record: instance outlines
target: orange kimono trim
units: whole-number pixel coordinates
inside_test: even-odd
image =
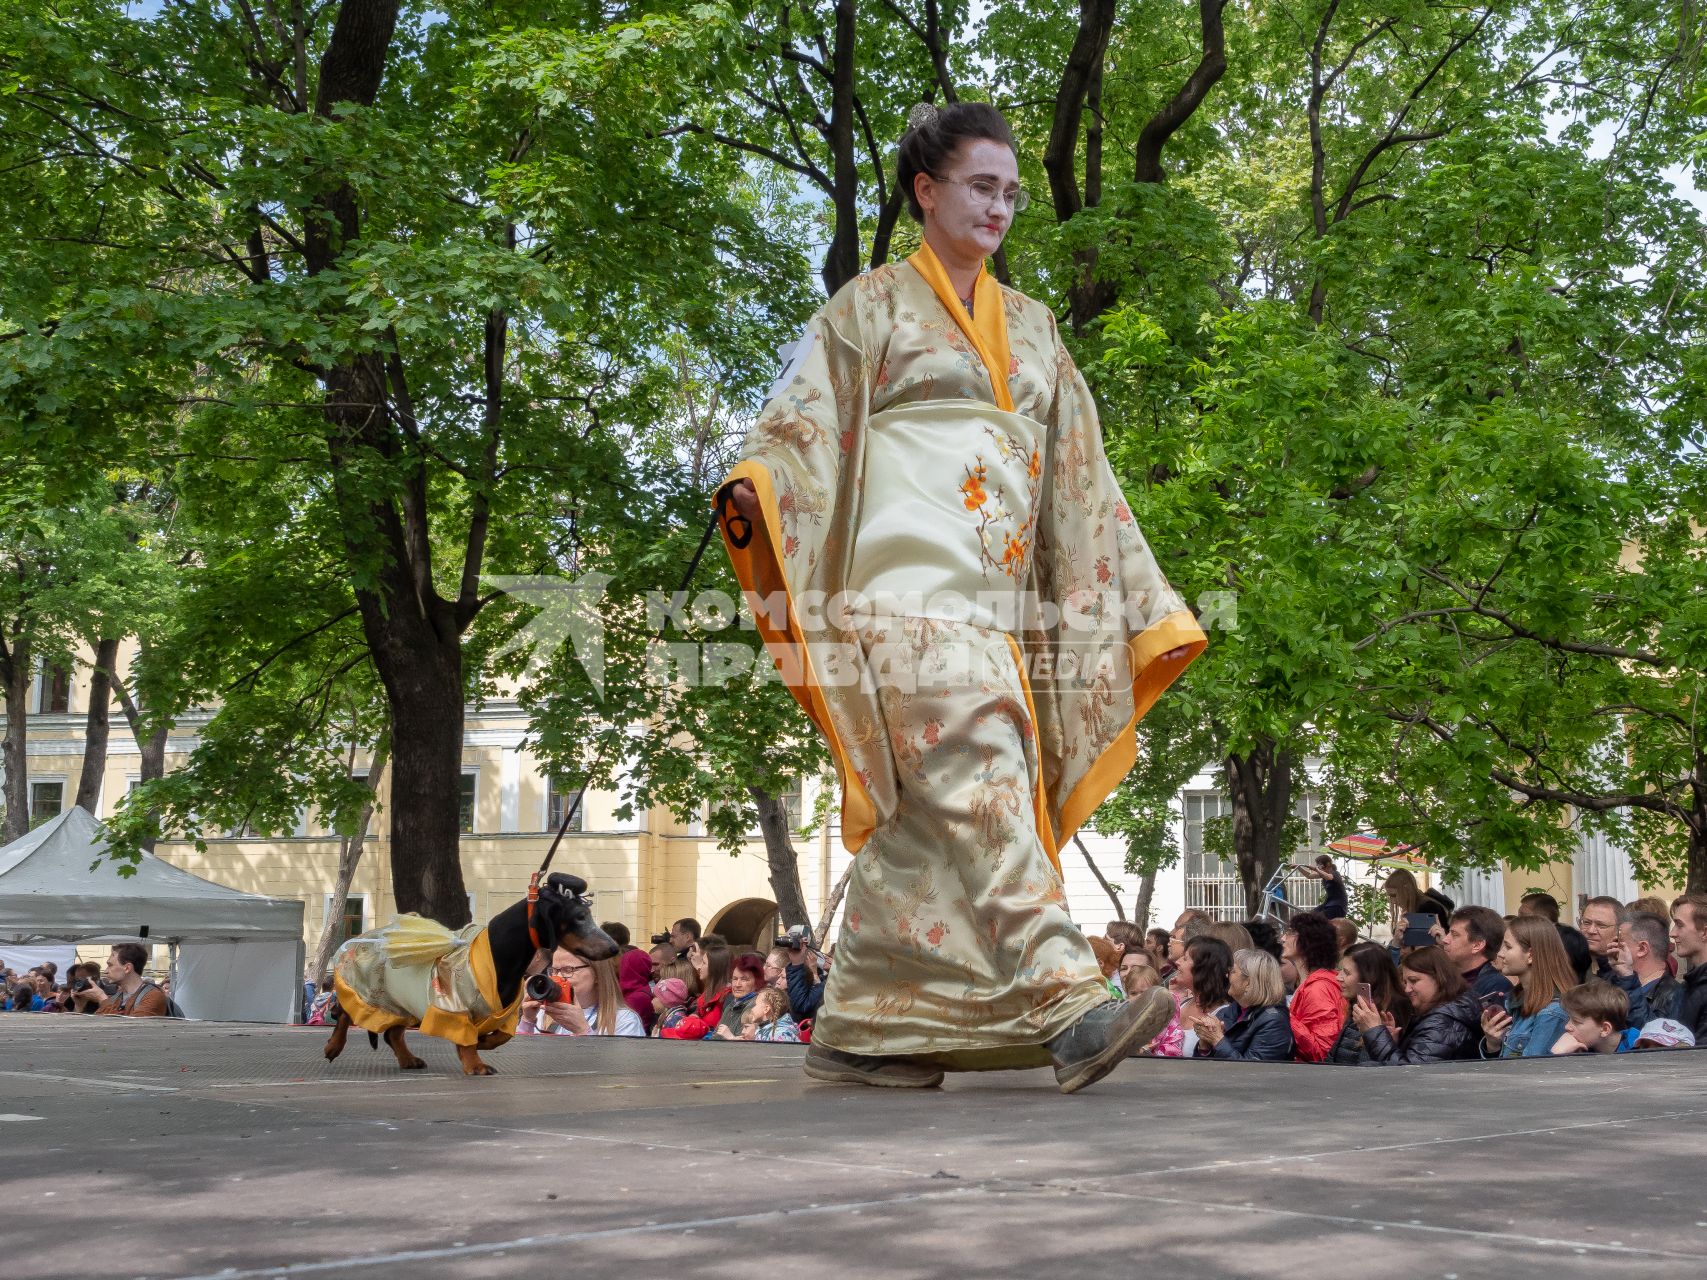
[[[760,519],[746,548],[735,548],[725,524],[721,527],[728,555],[761,636],[786,686],[825,738],[838,770],[842,793],[841,835],[848,852],[859,852],[876,827],[875,804],[838,735],[819,691],[819,684],[799,622],[793,596],[774,551],[781,531],[780,513],[769,469],[761,462],[749,459],[736,464],[724,480],[725,486],[745,478],[752,483],[760,504]],[[779,623],[762,605],[763,600],[779,590],[786,600],[786,617]]]
[[[1013,366],[1000,283],[981,265],[972,293],[975,317],[969,316],[940,261],[927,242],[921,242],[920,249],[906,260],[925,280],[970,341],[986,368],[990,378],[995,406],[1011,413],[1015,409],[1008,382]]]
[[[1137,760],[1136,725],[1165,691],[1207,647],[1207,639],[1190,611],[1181,610],[1162,619],[1129,641],[1129,654],[1133,676],[1133,714],[1131,720],[1105,749],[1062,804],[1060,842],[1064,845],[1129,772]],[[1163,661],[1160,656],[1182,646],[1188,650],[1185,656]]]
[[[1043,755],[1039,734],[1039,720],[1033,699],[1022,647],[1012,635],[1004,633],[1013,656],[1031,724],[1034,749],[1037,756],[1037,784],[1033,795],[1036,825],[1039,838],[1050,861],[1064,882],[1064,875],[1059,854],[1060,845],[1055,838],[1049,815],[1048,799],[1043,776]]]

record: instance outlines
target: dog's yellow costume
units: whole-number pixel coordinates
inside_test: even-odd
[[[338,1002],[356,1026],[378,1035],[394,1027],[415,1028],[461,1046],[473,1046],[482,1036],[495,1032],[514,1035],[519,1017],[522,991],[506,1006],[502,1006],[486,927],[472,924],[457,932],[411,912],[383,927],[347,940],[339,949],[332,964]]]

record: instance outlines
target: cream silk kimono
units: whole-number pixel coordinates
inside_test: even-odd
[[[334,985],[340,1005],[356,1026],[378,1034],[397,1026],[414,1028],[463,1046],[474,1046],[481,1037],[496,1032],[515,1034],[523,993],[519,990],[508,1006],[502,1005],[486,927],[473,924],[455,932],[411,912],[378,929],[353,937],[340,946],[332,962]]]
[[[826,739],[841,776],[843,842],[856,854],[844,924],[813,1040],[852,1053],[927,1057],[961,1070],[1047,1063],[1043,1044],[1109,996],[1091,950],[1067,914],[1057,852],[1135,762],[1135,723],[1205,646],[1194,617],[1164,580],[1108,468],[1091,394],[1061,343],[1051,311],[980,272],[969,317],[928,245],[904,263],[883,266],[849,283],[813,317],[728,479],[753,482],[763,519],[743,548],[725,510],[724,538],[761,632],[786,682]]]

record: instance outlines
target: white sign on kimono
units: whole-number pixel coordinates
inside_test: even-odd
[[[806,361],[817,339],[817,331],[809,324],[796,341],[778,349],[778,356],[785,363],[782,372],[771,387],[766,397],[767,401],[773,399],[789,386]]]

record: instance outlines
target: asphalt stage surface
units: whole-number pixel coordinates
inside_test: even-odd
[[[427,1070],[405,1073],[357,1033],[339,1063],[321,1059],[322,1029],[0,1014],[0,1278],[145,1277],[686,1277],[1298,1277],[1675,1276],[1698,1274],[1707,1251],[1707,1057],[1690,1054],[1366,1070],[1133,1059],[1085,1094],[1060,1097],[1048,1071],[951,1076],[942,1091],[884,1091],[807,1082],[796,1046],[520,1039],[488,1056],[502,1075],[465,1079],[447,1043],[412,1034]]]

